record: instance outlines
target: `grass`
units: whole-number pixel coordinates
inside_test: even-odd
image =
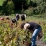
[[[27,17],[27,21],[31,21],[40,22],[41,21],[46,22],[46,19],[44,18],[34,17],[32,16],[30,17],[31,16]]]
[[[2,21],[0,20],[0,44],[1,46],[17,46],[20,45],[21,46],[21,45],[24,46],[27,43],[27,41],[30,42],[30,36],[32,35],[29,33],[29,35],[27,34],[27,32],[26,33],[24,33],[24,30],[22,30],[20,29],[20,25],[21,25],[22,21],[19,20],[18,22],[18,26],[16,27],[16,24],[10,25],[10,21],[5,19],[4,21]],[[29,17],[27,16],[26,21],[30,22],[31,21],[31,22],[36,22],[37,23],[40,24],[43,30],[43,34],[44,34],[43,40],[45,42],[46,39],[46,23],[45,22],[46,22],[46,20],[44,18],[37,18],[37,17],[33,17],[33,16],[30,17],[30,16]],[[9,16],[10,18],[14,18],[15,16]],[[25,44],[23,44],[23,40]],[[5,18],[5,16],[3,16]],[[2,16],[1,16],[2,17]],[[45,25],[44,25],[45,24]]]

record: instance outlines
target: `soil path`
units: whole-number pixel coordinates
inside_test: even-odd
[[[46,46],[46,44],[40,40],[37,40],[36,42],[37,46]]]

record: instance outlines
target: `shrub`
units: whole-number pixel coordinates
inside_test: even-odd
[[[32,16],[33,14],[33,8],[29,8],[23,12],[25,13],[29,16]]]
[[[33,9],[33,14],[39,14],[39,9],[37,9],[37,7]]]
[[[4,5],[5,1],[3,4],[3,14],[4,12],[7,16],[8,15],[12,13],[14,13],[14,3],[12,1],[8,1],[7,4]]]

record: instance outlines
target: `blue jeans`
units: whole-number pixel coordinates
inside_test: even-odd
[[[31,40],[33,40],[31,42],[31,46],[36,46],[35,42],[36,44],[36,38],[41,30],[41,26],[40,28],[34,30]]]

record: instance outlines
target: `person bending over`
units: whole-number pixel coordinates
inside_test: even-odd
[[[20,16],[17,12],[16,16],[17,22],[20,18]]]
[[[25,21],[26,17],[26,15],[24,14],[21,15],[21,20],[24,21]]]
[[[27,31],[32,33],[31,41],[31,45],[29,46],[36,46],[36,41],[37,35],[39,40],[41,39],[43,35],[41,26],[39,24],[32,22],[28,22],[26,23],[22,23],[21,25],[21,29],[25,28],[23,29],[25,30],[29,30]]]

